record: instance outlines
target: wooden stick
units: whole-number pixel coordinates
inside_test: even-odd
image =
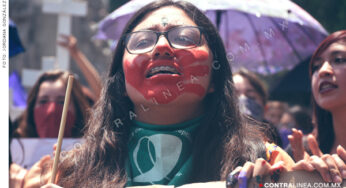
[[[68,78],[67,88],[66,91],[65,98],[64,102],[62,115],[60,125],[58,138],[58,142],[54,159],[52,174],[51,178],[50,183],[55,183],[56,176],[58,163],[61,150],[62,140],[63,140],[64,132],[66,121],[67,114],[70,101],[70,97],[72,89],[74,77],[73,75],[69,75]]]

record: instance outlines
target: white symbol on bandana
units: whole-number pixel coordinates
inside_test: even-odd
[[[176,165],[182,151],[182,141],[177,137],[172,135],[166,134],[158,134],[150,136],[141,138],[138,142],[134,150],[133,155],[134,162],[137,169],[141,174],[133,178],[133,182],[156,182],[169,177],[166,177],[173,169]],[[141,169],[138,164],[138,153],[141,143],[146,139],[148,144],[146,148],[153,166],[149,171],[143,173]],[[151,143],[154,147],[156,157],[151,153],[149,144]]]

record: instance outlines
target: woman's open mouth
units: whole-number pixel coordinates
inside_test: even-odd
[[[149,78],[153,76],[161,74],[166,75],[181,75],[179,71],[175,68],[170,66],[156,66],[158,67],[154,67],[149,70],[146,75],[146,78]]]
[[[322,81],[324,82],[320,83],[319,88],[319,92],[322,94],[327,93],[339,87],[337,85],[327,81]]]

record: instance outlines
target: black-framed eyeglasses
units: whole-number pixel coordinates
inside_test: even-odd
[[[195,26],[178,26],[180,27],[175,27],[164,32],[153,31],[151,30],[144,30],[128,33],[125,37],[125,44],[127,51],[131,54],[139,54],[146,53],[152,51],[157,43],[160,36],[164,35],[167,40],[172,48],[181,49],[187,49],[196,47],[201,44],[202,28]]]

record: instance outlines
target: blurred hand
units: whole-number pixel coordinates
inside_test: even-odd
[[[10,166],[9,173],[9,187],[14,188],[18,187],[22,187],[22,186],[24,182],[24,178],[27,172],[27,170],[26,169],[21,167],[21,166],[14,163],[13,162]]]
[[[61,34],[60,36],[59,34],[59,38],[58,41],[57,41],[60,46],[67,48],[67,51],[68,49],[70,53],[76,53],[78,49],[77,46],[77,40],[74,36],[70,35],[65,35]]]
[[[346,164],[345,166],[346,160],[346,151],[344,147],[343,149],[343,147],[339,145],[337,148],[337,154],[333,154],[332,156],[333,156],[336,163],[339,169],[341,169],[341,174],[343,179],[346,179]]]
[[[310,134],[308,137],[308,144],[311,151],[313,155],[311,156],[305,157],[305,159],[298,161],[293,168],[295,170],[306,170],[310,171],[312,167],[318,171],[326,182],[331,182],[338,183],[342,182],[342,179],[346,179],[346,164],[345,166],[346,152],[342,146],[338,146],[337,150],[337,154],[329,155],[331,154],[323,154],[318,145],[316,138]]]
[[[309,157],[308,153],[305,150],[303,142],[303,134],[301,130],[298,130],[294,128],[292,130],[292,134],[288,136],[289,142],[290,142],[293,154],[293,158],[296,162],[304,159],[308,159]]]
[[[24,179],[24,188],[34,188],[39,187],[42,185],[47,184],[50,178],[51,174],[50,162],[51,158],[49,155],[44,155],[39,161],[35,163],[27,173]]]
[[[343,147],[339,145],[337,148],[337,154],[345,163],[346,161],[346,151]]]
[[[255,163],[250,162],[246,162],[241,168],[240,166],[230,173],[227,179],[226,183],[227,187],[233,187],[238,181],[239,187],[247,187],[248,180],[249,180],[254,177],[256,179],[256,183],[261,184],[265,183],[264,182],[264,176],[269,175],[270,175],[271,179],[273,182],[277,182],[280,178],[280,174],[287,171],[287,168],[285,166],[283,161],[278,161],[280,162],[273,164],[275,165],[270,165],[267,161],[262,158],[260,158],[255,161]]]

